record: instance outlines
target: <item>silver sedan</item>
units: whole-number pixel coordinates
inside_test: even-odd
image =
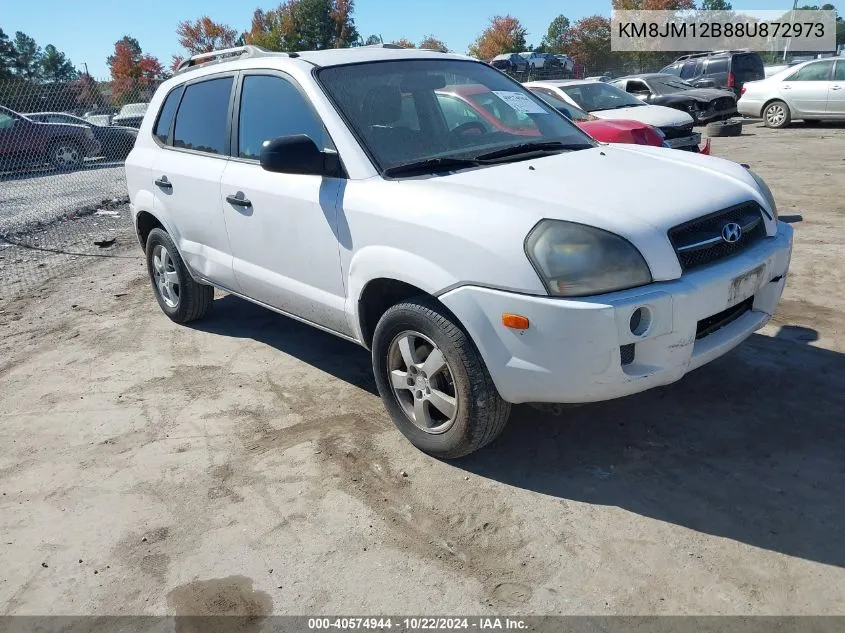
[[[782,128],[788,126],[793,119],[803,119],[806,123],[827,120],[845,120],[845,57],[810,61],[791,67],[763,80],[744,83],[737,109],[741,114],[753,117],[762,117],[769,128]]]

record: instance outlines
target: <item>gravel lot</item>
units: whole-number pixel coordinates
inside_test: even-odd
[[[122,198],[127,195],[123,163],[88,161],[84,169],[66,173],[57,172],[51,168],[33,169],[21,172],[0,173],[0,234],[7,234],[21,231],[38,224],[46,224],[73,213],[78,209],[117,197]]]
[[[392,426],[376,396],[367,351],[231,297],[219,296],[211,317],[190,327],[174,326],[156,307],[137,246],[120,251],[127,259],[94,260],[0,307],[0,534],[0,608],[4,614],[371,613],[672,614],[845,614],[845,390],[845,195],[845,127],[796,127],[776,132],[751,123],[741,138],[713,139],[714,153],[750,164],[769,181],[797,235],[791,275],[777,319],[731,354],[668,387],[618,401],[569,409],[557,416],[518,406],[504,435],[484,451],[458,462],[442,463],[415,451]]]

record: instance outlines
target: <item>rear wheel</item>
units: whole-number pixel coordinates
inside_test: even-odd
[[[161,308],[170,319],[178,323],[186,323],[203,317],[212,307],[214,289],[210,286],[197,283],[190,275],[170,236],[162,229],[154,228],[147,237],[146,253],[149,276],[157,300]]]
[[[79,168],[83,164],[84,153],[79,144],[72,140],[63,139],[53,143],[50,147],[48,154],[48,160],[55,168],[63,171],[67,171]]]
[[[771,128],[778,129],[788,126],[791,120],[791,114],[788,106],[785,102],[779,101],[774,101],[766,106],[763,112],[763,118],[766,126]]]
[[[489,443],[502,432],[509,416],[510,404],[502,400],[476,347],[451,314],[435,301],[425,297],[418,297],[396,305],[387,310],[376,326],[372,348],[373,367],[379,392],[395,425],[418,449],[440,458],[457,458],[468,454]]]

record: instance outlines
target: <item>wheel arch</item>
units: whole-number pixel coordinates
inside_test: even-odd
[[[349,264],[347,278],[347,312],[350,316],[352,327],[361,343],[369,349],[376,323],[386,309],[398,302],[413,296],[424,295],[437,299],[438,294],[458,281],[455,276],[433,262],[413,253],[395,248],[383,246],[369,246],[356,252]]]

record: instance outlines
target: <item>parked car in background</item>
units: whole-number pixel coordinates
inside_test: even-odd
[[[727,353],[772,319],[786,282],[794,231],[778,219],[775,201],[763,179],[736,162],[639,145],[601,145],[502,72],[465,56],[410,49],[357,48],[299,52],[296,57],[243,47],[193,58],[157,90],[125,166],[131,213],[146,260],[152,293],[164,314],[178,324],[200,319],[212,307],[215,286],[370,349],[377,389],[394,424],[416,447],[440,458],[457,458],[487,445],[503,431],[513,402],[599,402],[668,384]],[[532,138],[472,124],[447,129],[437,93],[450,84],[477,84],[529,119],[541,134]]]
[[[555,56],[563,70],[570,72],[574,70],[575,64],[573,59],[567,55],[561,54],[555,55]]]
[[[612,76],[608,73],[600,75],[587,77],[583,80],[588,81],[609,82],[612,80]]]
[[[539,137],[543,135],[530,115],[510,105],[501,97],[482,84],[455,84],[436,90],[438,102],[450,131],[463,127],[468,131],[475,130],[479,133],[503,132],[509,134],[530,137]],[[601,142],[629,143],[659,146],[663,145],[663,134],[656,128],[634,121],[603,121],[555,98],[533,91],[538,96],[572,121],[580,128]]]
[[[514,72],[524,72],[529,68],[527,60],[517,53],[511,53],[498,55],[491,60],[490,64],[497,69]]]
[[[760,80],[765,77],[764,63],[758,52],[742,49],[743,50],[722,51],[684,55],[680,57],[668,66],[660,70],[660,74],[671,74],[687,81],[696,87],[706,87],[731,89],[738,98],[742,87],[746,82]]]
[[[113,125],[139,128],[148,106],[148,103],[133,103],[122,106],[118,114],[112,117],[111,124]]]
[[[559,61],[555,55],[547,53],[535,52],[521,52],[520,56],[527,60],[530,68],[535,69],[541,69],[556,68],[560,67]]]
[[[802,63],[761,81],[749,82],[744,85],[738,107],[739,113],[753,117],[762,117],[767,127],[780,128],[788,126],[793,119],[802,119],[808,123],[826,120],[845,120],[845,58],[829,58]]]
[[[81,125],[88,127],[92,130],[95,138],[100,143],[102,156],[110,160],[118,160],[125,159],[134,145],[138,129],[129,127],[107,126],[98,125],[86,120],[67,113],[47,112],[31,113],[25,115],[32,120],[43,123],[55,123]]]
[[[529,87],[530,91],[538,96],[562,114],[573,121],[581,129],[600,142],[609,143],[635,144],[667,147],[664,134],[659,128],[634,120],[604,120],[588,113],[580,108],[557,97],[550,89],[539,87]],[[709,155],[709,144],[701,152]]]
[[[686,81],[672,75],[657,73],[633,75],[611,81],[610,84],[616,86],[648,104],[666,106],[686,112],[692,117],[696,124],[703,124],[728,119],[737,115],[736,98],[732,91],[715,88],[696,88]]]
[[[91,109],[86,111],[82,114],[82,118],[86,119],[91,116],[107,115],[110,117],[117,113],[117,109],[111,106],[104,105],[91,108]]]
[[[701,134],[693,131],[694,121],[689,114],[673,108],[646,104],[617,87],[608,83],[588,80],[559,80],[555,81],[532,81],[525,84],[527,88],[545,88],[564,101],[572,104],[601,119],[633,119],[659,128],[665,136],[665,141],[669,147],[696,152],[700,152]]]
[[[36,122],[23,115],[0,106],[0,169],[8,169],[16,167],[49,164],[60,170],[72,170],[82,166],[85,158],[99,155],[100,145],[89,126]]]
[[[107,126],[111,124],[112,115],[104,114],[95,114],[91,115],[86,115],[82,117],[86,122],[94,125],[103,126]]]

